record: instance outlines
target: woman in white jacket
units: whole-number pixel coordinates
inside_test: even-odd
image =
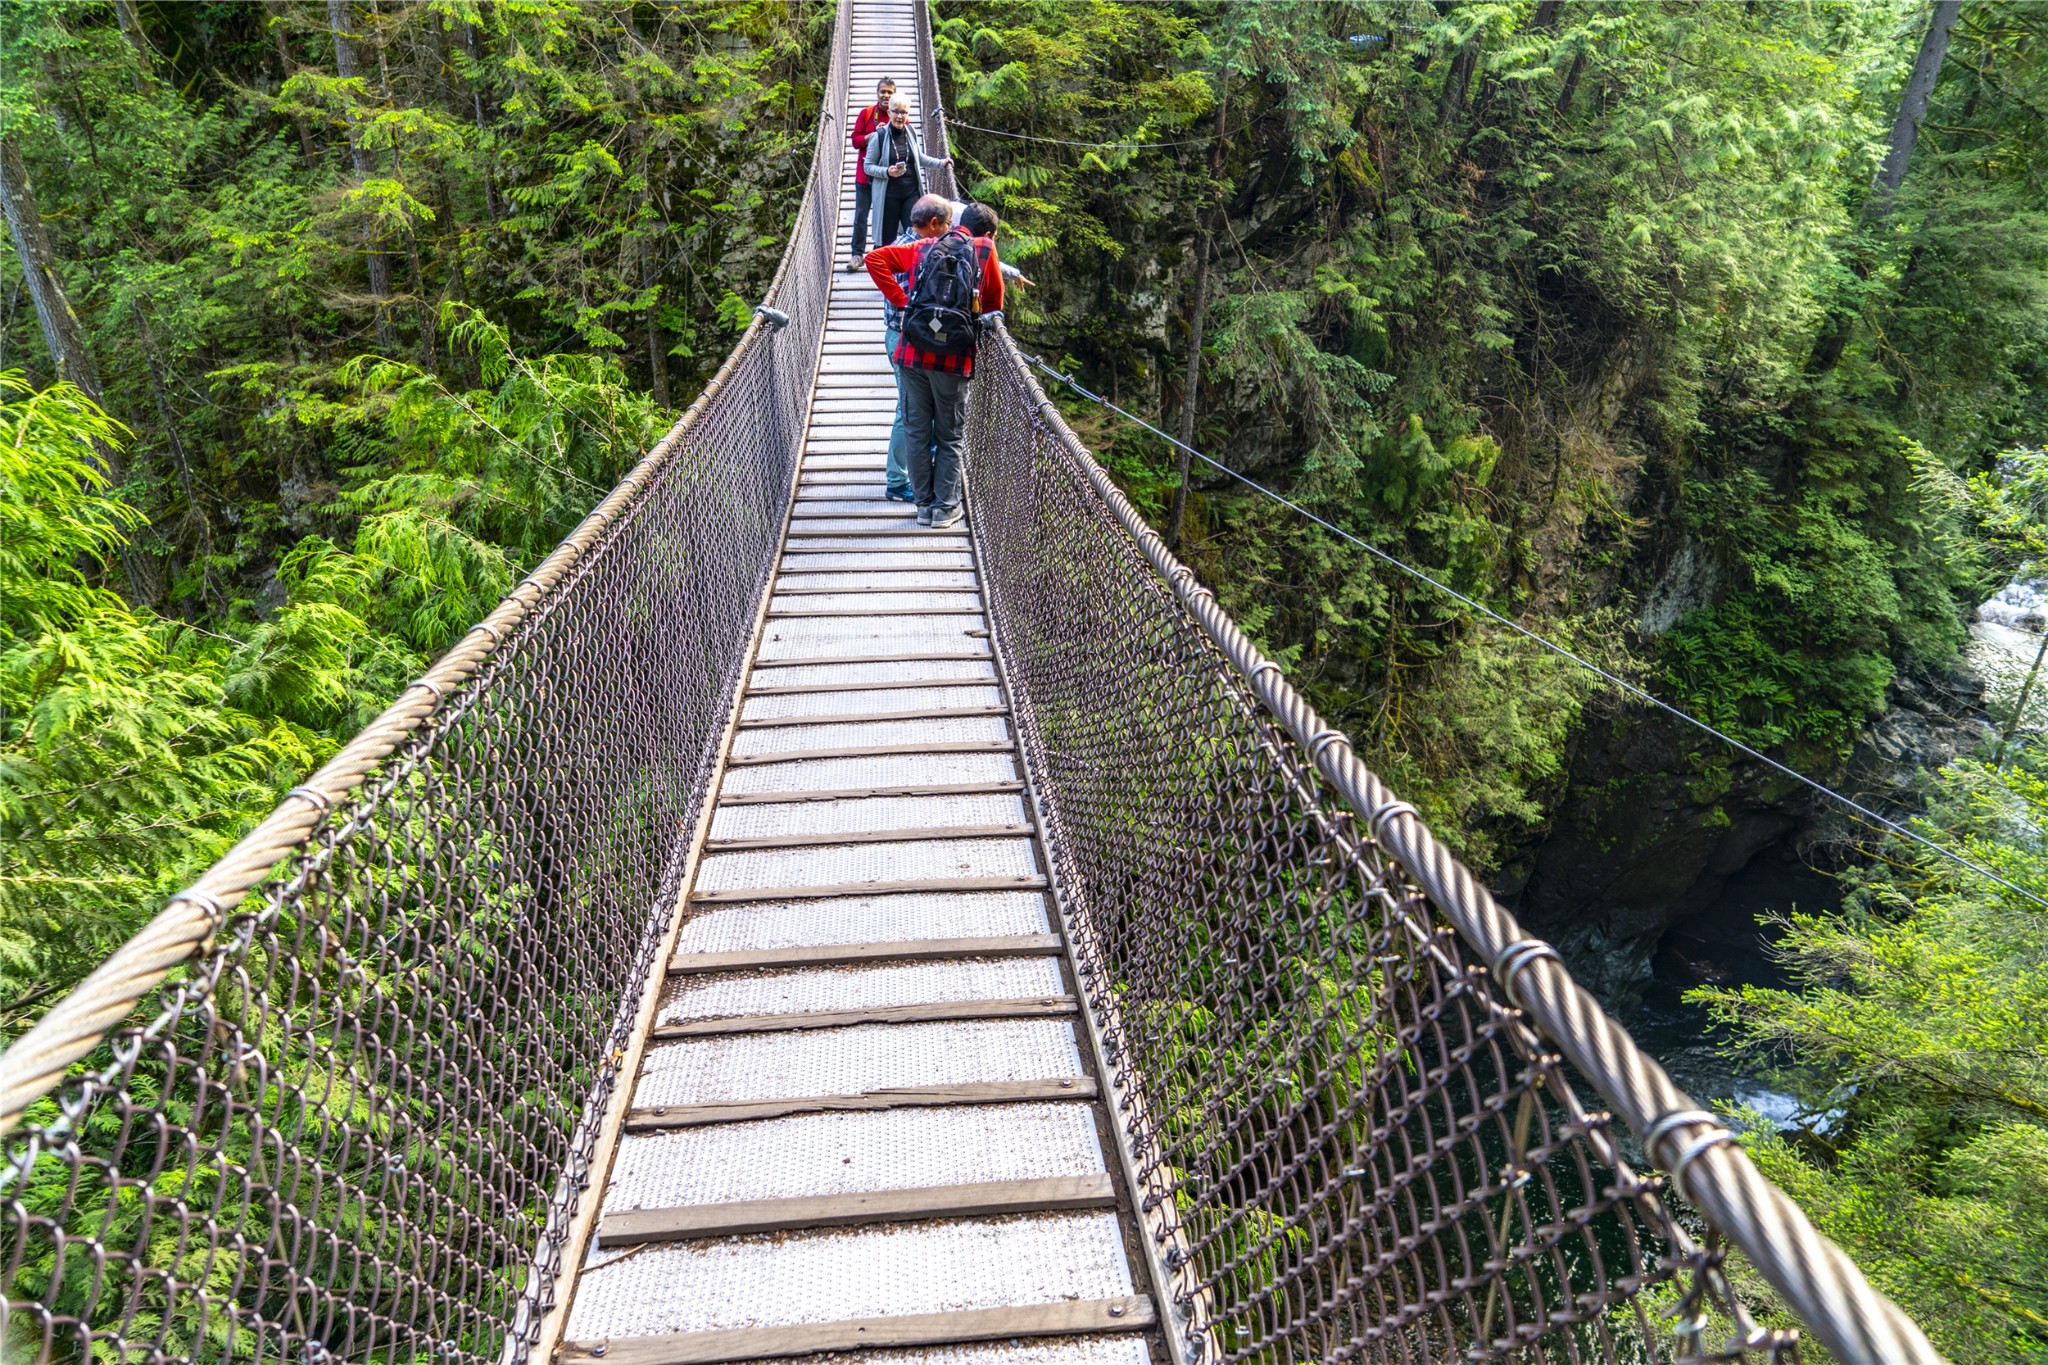
[[[884,188],[872,197],[873,229],[869,238],[879,246],[893,242],[906,221],[909,208],[926,189],[922,171],[951,165],[950,159],[928,155],[922,145],[922,139],[911,120],[908,100],[899,94],[891,99],[891,121],[869,137],[864,168],[871,181]]]

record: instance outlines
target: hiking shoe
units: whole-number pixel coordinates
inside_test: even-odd
[[[933,525],[934,508],[927,506],[920,506],[917,511],[916,520],[917,524],[922,527]]]
[[[959,524],[964,518],[964,508],[957,504],[948,508],[934,508],[928,522],[921,517],[921,524],[929,525],[933,529],[945,529]]]
[[[845,267],[846,273],[859,273],[864,267],[864,260],[859,257],[853,257]]]
[[[900,488],[891,487],[886,489],[884,495],[885,499],[911,503],[915,503],[915,493],[907,486]]]

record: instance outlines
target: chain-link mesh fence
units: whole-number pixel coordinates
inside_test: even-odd
[[[1169,1286],[1186,1362],[1778,1359],[1796,1352],[1796,1334],[1760,1329],[1731,1292],[1715,1235],[1674,1215],[1663,1178],[1630,1169],[1644,1147],[1688,1179],[1683,1191],[1744,1249],[1828,1345],[1847,1359],[1889,1362],[1934,1358],[1919,1337],[1590,1000],[1354,758],[1165,551],[1045,399],[1006,332],[983,343],[971,405],[969,501],[990,616],[1041,815],[1072,954],[1093,1016],[1159,1277]],[[1611,1102],[1645,1141],[1637,1148],[1602,1109]]]
[[[1796,1352],[1796,1334],[1761,1329],[1731,1292],[1715,1235],[1675,1217],[1662,1178],[1633,1171],[1605,1103],[1616,1104],[1652,1153],[1692,1180],[1685,1186],[1843,1358],[1884,1362],[1933,1358],[1919,1337],[1590,1000],[1354,758],[1165,551],[1044,398],[1011,339],[998,329],[982,346],[972,400],[970,506],[990,616],[1041,813],[1068,940],[1101,1043],[1145,1227],[1174,1306],[1185,1362],[1778,1359]]]
[[[841,175],[844,16],[818,146],[792,243],[770,299],[790,323],[757,322],[711,387],[657,450],[511,598],[399,702],[7,1056],[8,1143],[0,1180],[9,1360],[515,1361],[523,1359],[551,1299],[560,1257],[646,982],[669,924],[784,519],[824,314]],[[184,962],[138,1000],[130,988]]]
[[[1749,1257],[1795,1314],[1839,1359],[1886,1365],[1939,1360],[1920,1332],[1739,1153],[1731,1134],[1678,1087],[1349,750],[1164,548],[1049,403],[1007,330],[996,326],[980,348],[972,402],[968,486],[986,601],[1046,832],[1066,930],[1104,1066],[1178,1365],[1220,1361],[1752,1361],[1797,1358],[1798,1332],[1766,1329],[1749,1315],[1722,1268],[1724,1237]],[[927,146],[951,153],[925,0],[914,0]],[[1675,1213],[1665,1178],[1632,1170],[1628,1153],[1662,1162],[1704,1218]],[[950,167],[935,176],[940,193],[959,195]]]
[[[772,302],[791,322],[756,326],[675,432],[501,608],[3,1059],[0,1124],[13,1125],[0,1175],[9,1360],[524,1361],[547,1311],[603,1123],[672,911],[782,524],[829,287],[850,7],[842,6],[817,160]],[[1599,1104],[1608,1103],[1838,1355],[1880,1362],[1932,1359],[1923,1342],[1788,1205],[1355,759],[1177,568],[1046,403],[1007,335],[984,346],[973,406],[972,514],[991,616],[1134,1186],[1182,1360],[1659,1360],[1710,1354],[1731,1330],[1762,1356],[1786,1343],[1750,1325],[1726,1289],[1714,1237],[1690,1237],[1655,1181],[1631,1170]],[[919,15],[919,53],[933,150],[946,146],[930,34]]]

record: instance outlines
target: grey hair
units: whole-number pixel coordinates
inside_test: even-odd
[[[950,225],[952,217],[951,203],[944,197],[936,194],[927,194],[920,197],[911,208],[909,219],[913,228],[922,228],[935,221]]]

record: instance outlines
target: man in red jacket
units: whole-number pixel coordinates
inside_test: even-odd
[[[849,274],[859,270],[865,253],[874,187],[867,176],[864,166],[869,139],[877,129],[888,125],[890,101],[896,90],[893,79],[885,78],[878,82],[876,103],[859,111],[852,125],[850,139],[855,152],[855,198],[852,257],[846,268]]]
[[[926,351],[904,335],[892,356],[902,379],[909,472],[920,524],[942,530],[961,521],[961,472],[968,385],[973,369],[974,354],[944,354]],[[942,238],[953,236],[970,244],[980,267],[973,305],[978,314],[1002,310],[1005,286],[994,242],[987,237],[971,238],[963,229],[952,227],[952,205],[940,195],[925,195],[911,208],[910,223],[920,240],[902,245],[878,247],[864,257],[869,273],[891,306],[902,311],[917,291],[917,273],[933,246]],[[898,273],[908,277],[909,288],[897,280]]]

